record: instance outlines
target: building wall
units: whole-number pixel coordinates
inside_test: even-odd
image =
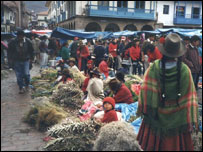
[[[88,2],[86,1],[76,1],[76,15],[83,15],[84,13],[85,6],[86,6]]]
[[[85,29],[85,28],[89,23],[94,22],[98,23],[103,31],[104,31],[107,25],[111,23],[117,24],[122,32],[126,25],[132,24],[136,26],[138,31],[141,30],[144,25],[149,25],[153,27],[155,26],[154,21],[145,21],[125,19],[120,20],[112,18],[102,18],[90,17],[78,16],[75,18],[73,18],[64,22],[59,24],[60,27],[69,27],[70,24],[74,25],[75,23],[75,30],[81,30]]]
[[[173,25],[174,11],[174,1],[157,1],[157,6],[158,18],[157,23],[162,23],[166,26],[173,26],[174,24]],[[163,14],[163,11],[164,5],[169,5],[169,14]]]
[[[174,18],[176,11],[176,9],[175,2],[173,1],[157,1],[157,5],[158,19],[157,23],[163,23],[164,26],[177,26],[172,22],[174,22]],[[184,6],[186,5],[185,11],[186,17],[186,18],[190,18],[190,16],[192,13],[192,2],[190,1],[181,1],[183,2],[179,2],[179,7],[180,6]],[[163,9],[164,5],[169,5],[169,14],[163,14]],[[194,3],[193,6],[194,7],[200,7],[200,15],[202,15],[202,8],[200,4],[199,5],[199,1],[198,3]],[[178,4],[178,3],[176,4],[177,6]],[[187,26],[186,24],[185,26]]]

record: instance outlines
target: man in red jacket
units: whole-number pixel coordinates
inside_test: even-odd
[[[83,43],[81,40],[79,43],[78,52],[77,50],[78,58],[78,66],[81,71],[86,71],[87,67],[87,59],[90,54],[88,47],[84,44]]]
[[[140,63],[141,59],[140,60],[141,56],[141,50],[139,46],[139,41],[138,39],[134,41],[131,48],[130,49],[130,56],[132,61],[133,67],[133,74],[137,74],[136,70],[137,71],[138,68],[138,74],[141,75],[141,67]]]
[[[146,47],[147,47],[148,62],[153,62],[158,59],[161,59],[163,56],[160,52],[157,47],[156,47],[152,44],[149,43]]]
[[[118,121],[117,112],[116,114],[115,107],[115,100],[111,97],[106,97],[105,99],[104,97],[103,104],[103,105],[105,112],[103,119],[101,120],[103,124],[104,123],[109,123],[113,121]]]
[[[113,56],[114,60],[114,65],[113,66],[114,70],[117,70],[118,61],[117,60],[117,50],[118,46],[116,42],[116,39],[112,39],[114,40],[109,44],[109,54],[111,54]]]

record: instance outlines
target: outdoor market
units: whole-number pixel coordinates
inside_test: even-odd
[[[202,89],[202,67],[198,72],[196,81],[191,73],[193,72],[185,61],[192,58],[186,56],[182,61],[182,69],[180,72],[172,71],[179,61],[179,57],[184,55],[185,52],[177,56],[171,56],[165,57],[167,53],[160,49],[165,48],[170,41],[169,49],[175,49],[177,41],[181,41],[181,46],[187,48],[193,42],[199,41],[199,44],[194,47],[202,50],[202,30],[170,28],[171,29],[158,29],[154,31],[132,31],[110,32],[86,32],[61,28],[58,27],[52,31],[52,30],[31,31],[27,30],[10,33],[1,33],[1,79],[5,79],[9,74],[9,69],[16,69],[20,68],[20,63],[18,67],[12,61],[23,59],[24,55],[17,57],[16,53],[13,53],[15,45],[16,39],[22,36],[24,43],[29,41],[25,48],[29,48],[30,58],[28,65],[30,70],[36,65],[40,66],[39,74],[30,78],[30,83],[24,78],[21,80],[17,73],[21,71],[16,71],[17,82],[19,86],[19,94],[24,94],[28,91],[33,101],[32,106],[22,119],[25,122],[36,128],[39,132],[46,132],[47,136],[43,138],[48,144],[43,148],[47,151],[93,151],[109,150],[116,151],[139,151],[156,149],[153,145],[144,150],[145,144],[153,144],[160,142],[159,135],[178,134],[188,127],[195,128],[192,133],[192,139],[194,150],[202,151],[202,103],[199,102],[196,94],[196,89]],[[202,51],[196,59],[199,65],[194,65],[200,67],[202,64]],[[163,59],[170,60],[170,64],[166,62],[164,72],[160,70],[163,65]],[[154,128],[149,128],[145,135],[143,132],[146,125],[155,125]],[[163,105],[157,102],[163,98],[165,100]],[[176,106],[176,93],[178,97],[178,109]],[[179,117],[175,113],[180,113],[181,109],[184,109]],[[191,116],[187,116],[187,109],[189,109]],[[165,73],[164,80],[159,75],[159,71],[161,76]],[[180,75],[177,83],[176,73]],[[157,138],[151,133],[155,130]],[[171,86],[176,86],[180,90],[176,90]],[[188,120],[180,120],[185,116]],[[172,142],[172,138],[164,142]],[[171,120],[171,126],[167,123]],[[170,114],[171,118],[166,117]],[[179,137],[182,139],[187,136]],[[177,59],[171,60],[172,57]],[[192,94],[189,98],[188,94]],[[165,81],[164,85],[161,83]]]

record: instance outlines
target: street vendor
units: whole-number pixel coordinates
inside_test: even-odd
[[[88,93],[86,101],[91,101],[96,105],[98,105],[98,107],[102,106],[102,101],[104,97],[103,86],[103,82],[100,78],[101,75],[97,68],[95,68],[92,72],[92,78],[90,79],[86,90],[87,90]]]
[[[106,97],[105,99],[104,97],[103,103],[104,113],[105,111],[103,119],[100,121],[103,123],[109,123],[113,121],[118,121],[117,112],[116,114],[115,107],[115,100],[111,97]]]
[[[75,62],[76,62],[74,58],[70,58],[68,61],[68,63],[71,69],[74,69],[76,71],[80,72],[80,71],[76,65],[75,66]]]
[[[159,50],[162,52],[163,56],[162,60],[156,60],[147,70],[144,77],[144,81],[142,86],[138,102],[139,104],[137,114],[139,116],[143,116],[143,119],[137,138],[141,147],[145,151],[192,151],[194,150],[191,133],[195,127],[198,131],[198,109],[197,96],[192,78],[191,72],[188,66],[181,61],[181,57],[185,54],[186,50],[185,46],[180,37],[176,34],[172,33],[167,36],[164,43],[158,43]]]
[[[130,91],[126,86],[125,84],[121,82],[117,79],[115,79],[117,78],[113,79],[108,83],[109,87],[113,93],[114,94],[114,98],[116,103],[124,103],[129,104],[133,103],[133,100],[132,95]]]
[[[107,61],[108,61],[108,55],[104,55],[104,58],[103,58],[101,63],[99,65],[99,69],[102,74],[104,74],[105,78],[103,79],[107,79],[109,75],[109,69]]]

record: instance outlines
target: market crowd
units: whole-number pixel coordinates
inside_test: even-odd
[[[84,101],[92,101],[95,106],[99,109],[104,108],[104,114],[102,118],[96,120],[106,123],[120,120],[115,109],[115,104],[120,103],[130,104],[134,102],[132,96],[131,91],[125,86],[125,75],[129,74],[138,75],[143,77],[143,82],[138,101],[139,105],[137,115],[142,116],[143,120],[137,138],[143,150],[193,150],[191,132],[194,125],[198,130],[198,106],[196,90],[198,89],[198,84],[199,78],[202,74],[202,52],[201,39],[196,35],[182,39],[176,34],[163,35],[158,37],[153,34],[148,34],[146,40],[144,35],[133,37],[125,37],[113,38],[106,40],[81,40],[76,36],[72,42],[67,41],[60,45],[60,39],[54,38],[48,38],[44,36],[40,38],[36,35],[32,35],[31,39],[25,38],[25,32],[19,31],[16,38],[10,41],[8,45],[8,58],[9,64],[15,71],[20,92],[18,93],[23,93],[29,88],[31,63],[34,62],[40,64],[41,68],[47,68],[49,60],[53,60],[57,57],[62,57],[57,64],[59,68],[61,77],[56,81],[65,83],[71,80],[70,74],[66,69],[74,69],[79,72],[83,71],[83,74],[87,77],[81,87],[85,95]],[[108,81],[110,92],[104,90],[104,86],[103,81]],[[81,109],[80,116],[86,113],[85,109]],[[113,96],[109,97],[112,92]]]

